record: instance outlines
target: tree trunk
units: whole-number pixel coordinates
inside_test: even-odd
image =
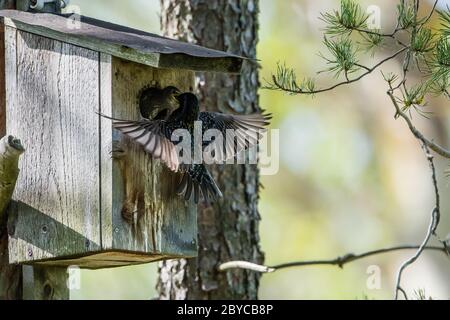
[[[259,263],[263,263],[263,255],[259,246],[259,222],[260,218],[257,207],[258,200],[259,174],[256,165],[223,165],[210,168],[225,197],[213,206],[199,205],[198,216],[198,258],[186,260],[173,260],[160,263],[158,288],[161,299],[256,299],[259,285],[259,275],[253,272],[237,270],[220,273],[216,269],[221,263],[232,260],[244,260]],[[256,58],[256,50],[258,26],[258,0],[161,0],[162,12],[161,22],[164,35],[208,47],[252,58]],[[258,98],[258,65],[253,61],[248,61],[244,64],[241,76],[215,73],[206,73],[198,74],[196,92],[199,96],[202,107],[210,111],[219,111],[229,113],[251,113],[259,111]]]

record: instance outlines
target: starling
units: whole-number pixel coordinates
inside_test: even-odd
[[[176,98],[177,95],[181,94],[181,91],[177,88],[173,86],[168,86],[167,88],[161,89],[154,87],[145,87],[139,92],[138,96],[138,100],[140,112],[143,117],[149,119],[167,119],[167,116],[175,110],[178,106],[178,101]]]
[[[183,194],[186,201],[193,198],[195,203],[199,203],[200,194],[206,202],[222,197],[222,193],[203,162],[199,163],[185,163],[181,161],[176,146],[181,141],[172,141],[172,135],[176,129],[186,129],[192,137],[194,133],[195,121],[201,121],[201,129],[203,133],[210,129],[215,129],[222,135],[223,141],[214,139],[197,142],[191,138],[191,153],[198,146],[194,144],[201,144],[200,148],[204,153],[220,146],[226,149],[226,156],[219,156],[215,159],[221,161],[227,158],[234,156],[240,151],[258,143],[265,126],[269,125],[270,114],[235,115],[212,112],[200,112],[198,99],[193,93],[182,93],[176,97],[180,106],[168,116],[167,120],[159,119],[144,119],[136,121],[117,119],[101,115],[113,121],[113,127],[143,146],[144,150],[154,158],[159,159],[171,170],[175,172],[179,171],[183,174],[176,190],[178,194]],[[234,130],[235,135],[231,138],[228,130]]]

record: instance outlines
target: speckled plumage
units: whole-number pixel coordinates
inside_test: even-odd
[[[197,97],[191,93],[184,93],[177,96],[179,107],[175,110],[165,119],[144,119],[137,121],[124,120],[112,118],[114,127],[141,145],[153,158],[160,159],[170,170],[182,172],[182,177],[176,191],[184,196],[186,200],[193,198],[197,204],[201,196],[207,201],[222,197],[222,193],[207,169],[204,163],[183,163],[178,154],[176,146],[180,141],[171,141],[175,129],[186,129],[193,137],[195,121],[201,121],[202,134],[211,128],[217,130],[224,136],[223,143],[220,147],[224,149],[224,156],[218,156],[216,160],[221,161],[235,155],[240,151],[257,143],[264,126],[269,125],[270,115],[233,115],[210,112],[200,112]],[[215,140],[201,142],[201,150],[210,152],[211,148],[218,147]],[[230,129],[236,131],[236,137],[227,139],[227,133]],[[191,138],[191,152],[194,152],[196,140]]]

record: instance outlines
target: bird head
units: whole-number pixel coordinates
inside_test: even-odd
[[[171,105],[177,105],[178,103],[177,97],[182,93],[179,89],[173,86],[169,86],[163,89],[163,95]]]
[[[175,98],[182,93],[179,89],[173,86],[169,86],[165,88],[164,87],[163,91],[166,96],[174,97]]]
[[[183,114],[186,119],[192,120],[196,120],[198,116],[199,110],[199,103],[197,98],[194,94],[189,92],[185,92],[180,94],[176,97],[179,102]]]

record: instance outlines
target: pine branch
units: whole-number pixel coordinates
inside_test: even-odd
[[[340,10],[336,10],[329,13],[325,13],[321,14],[321,18],[327,25],[325,29],[325,34],[333,36],[348,35],[353,30],[358,29],[365,28],[367,19],[369,18],[369,15],[364,12],[359,4],[352,0],[342,0],[341,3]]]
[[[357,60],[356,55],[357,49],[355,49],[352,42],[349,38],[345,38],[337,40],[329,39],[325,37],[324,39],[324,43],[330,52],[333,56],[333,58],[326,58],[323,54],[319,54],[323,59],[327,61],[327,64],[332,65],[327,69],[318,73],[327,72],[334,73],[337,79],[343,73],[348,80],[348,75],[357,71],[358,69],[356,65],[358,61]]]
[[[441,21],[441,30],[443,30],[443,35],[446,36],[450,36],[450,6],[447,6],[446,11],[438,11],[439,16]]]
[[[406,51],[408,47],[401,49],[395,53],[378,62],[378,63],[371,67],[364,67],[367,71],[363,73],[356,78],[344,81],[322,89],[307,90],[297,85],[294,71],[278,64],[278,70],[276,75],[272,75],[273,84],[269,84],[263,88],[267,89],[276,90],[287,92],[293,94],[306,94],[308,95],[326,92],[334,89],[341,86],[351,84],[360,80],[374,71],[379,67],[388,61],[393,59],[401,54]]]

